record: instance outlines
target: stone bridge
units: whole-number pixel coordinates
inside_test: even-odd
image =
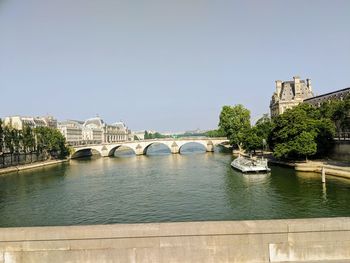
[[[197,143],[204,146],[207,152],[213,152],[215,146],[220,145],[224,143],[228,143],[228,139],[223,137],[215,138],[191,137],[193,138],[181,138],[177,139],[171,138],[157,139],[137,141],[130,141],[118,142],[107,144],[86,145],[78,146],[74,146],[74,152],[71,156],[71,158],[75,158],[80,157],[86,155],[86,152],[97,151],[102,157],[113,156],[115,151],[120,147],[126,147],[134,151],[135,155],[143,155],[147,153],[147,149],[154,143],[166,145],[170,149],[171,153],[176,154],[181,152],[181,147],[188,143]]]

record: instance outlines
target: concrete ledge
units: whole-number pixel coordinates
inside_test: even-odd
[[[321,260],[330,262],[335,260],[350,261],[350,218],[325,218],[321,219],[267,220],[247,221],[226,221],[204,222],[135,224],[98,225],[86,226],[76,226],[5,228],[0,228],[0,263],[17,262],[137,262],[308,262]]]
[[[350,179],[350,166],[341,166],[331,165],[323,162],[317,161],[310,161],[306,163],[288,162],[279,161],[271,159],[269,159],[269,163],[284,166],[293,168],[297,171],[306,172],[310,172],[321,173],[323,166],[326,170],[326,175],[330,175]]]
[[[69,159],[65,159],[63,160],[53,160],[41,162],[31,163],[33,164],[22,165],[9,167],[0,169],[0,175],[9,173],[18,172],[20,171],[32,169],[39,168],[47,166],[69,162]]]

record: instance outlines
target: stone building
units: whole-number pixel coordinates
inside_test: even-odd
[[[50,116],[38,117],[14,116],[9,116],[4,118],[4,125],[13,127],[14,128],[20,130],[22,130],[24,126],[28,126],[32,128],[41,127],[46,127],[57,128],[57,121],[54,117]]]
[[[59,129],[66,139],[67,143],[71,145],[96,144],[117,142],[130,140],[129,139],[130,132],[124,123],[120,122],[115,123],[110,125],[105,123],[100,117],[97,117],[86,120],[85,122],[79,121],[67,120],[69,121],[60,122],[58,126]]]
[[[78,145],[82,144],[83,139],[82,132],[82,128],[83,122],[72,120],[68,120],[66,121],[60,122],[58,125],[58,129],[63,135],[66,139],[66,142],[70,145]]]
[[[307,103],[317,107],[319,107],[322,103],[327,102],[333,100],[342,100],[348,96],[350,96],[350,87],[344,89],[338,90],[324,94],[307,99],[304,100],[304,103]]]
[[[123,141],[127,141],[129,136],[129,131],[125,124],[121,122],[117,122],[117,123],[111,125],[107,124],[99,117],[94,117],[96,118],[92,118],[85,121],[84,126],[85,127],[92,129],[100,130],[102,133],[102,143],[107,143]]]
[[[294,107],[302,102],[306,99],[313,97],[312,87],[310,79],[301,80],[299,76],[294,76],[292,81],[286,81],[282,82],[281,80],[276,80],[276,90],[273,95],[270,104],[270,109],[271,117],[277,116],[283,113],[287,109]]]

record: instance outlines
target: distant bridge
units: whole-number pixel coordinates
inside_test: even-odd
[[[103,157],[113,156],[116,150],[121,147],[126,147],[134,151],[135,155],[143,155],[147,153],[147,149],[154,143],[166,145],[173,154],[181,153],[181,149],[185,144],[190,143],[197,143],[204,146],[207,152],[213,152],[215,146],[224,144],[229,142],[227,138],[223,137],[215,138],[193,137],[183,138],[175,139],[171,138],[157,139],[137,141],[130,141],[118,142],[106,144],[85,145],[79,146],[73,146],[74,152],[71,156],[71,158],[75,158],[85,156],[87,152],[96,151]]]

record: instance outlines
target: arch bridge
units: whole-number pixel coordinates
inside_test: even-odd
[[[85,145],[78,146],[74,146],[74,151],[71,156],[71,158],[76,158],[84,156],[84,152],[91,151],[96,151],[103,157],[113,156],[116,150],[120,147],[126,147],[134,151],[135,155],[142,155],[146,154],[148,147],[155,143],[160,144],[166,145],[170,150],[172,154],[176,154],[180,153],[182,146],[188,143],[197,143],[204,146],[207,152],[213,152],[215,146],[219,145],[223,145],[229,142],[226,138],[222,137],[218,138],[204,138],[198,137],[196,138],[183,138],[175,139],[171,138],[157,139],[137,141],[130,141],[118,142],[107,144]]]

